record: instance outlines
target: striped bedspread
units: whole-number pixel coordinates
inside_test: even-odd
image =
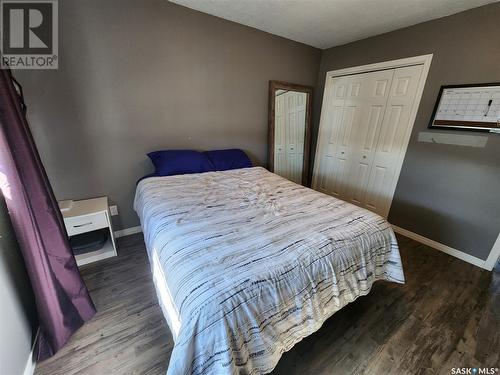
[[[282,354],[303,338],[318,330],[326,319],[359,296],[366,295],[375,280],[405,282],[396,239],[390,225],[380,216],[345,202],[300,186],[259,167],[227,171],[165,177],[148,178],[138,183],[134,207],[140,218],[159,300],[175,341],[167,374],[260,374],[270,372],[276,365]]]

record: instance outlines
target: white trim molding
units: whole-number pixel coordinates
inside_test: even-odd
[[[389,213],[407,149],[423,94],[428,75],[433,57],[433,54],[426,54],[412,57],[380,62],[376,63],[340,69],[327,72],[325,81],[318,134],[320,134],[326,120],[328,98],[330,93],[332,78],[363,73],[400,68],[411,66],[422,65],[422,70],[418,84],[414,102],[410,112],[409,121],[410,125],[406,131],[403,140],[403,146],[398,157],[398,163],[395,169],[393,179],[390,186],[390,200],[384,210],[384,216],[386,219]],[[312,186],[316,186],[318,160],[316,158],[320,150],[320,142],[316,142],[316,146],[313,170]]]
[[[485,262],[485,268],[492,271],[500,257],[500,232],[499,235],[496,240],[490,253],[486,261]]]
[[[141,226],[133,226],[135,227],[131,227],[120,230],[114,231],[114,237],[117,238],[121,237],[138,233],[142,232],[142,230]]]
[[[493,267],[489,268],[486,261],[445,245],[400,227],[392,225],[393,230],[397,233],[440,251],[481,268],[491,271]]]
[[[433,56],[433,54],[427,54],[412,57],[393,60],[364,65],[328,71],[327,74],[327,79],[330,78],[342,76],[369,72],[374,71],[392,69],[416,65],[423,65],[424,69],[422,72],[422,77],[424,77],[424,85]]]

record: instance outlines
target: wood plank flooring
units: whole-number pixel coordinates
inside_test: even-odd
[[[493,272],[488,272],[398,235],[406,278],[405,286],[382,282],[376,283],[368,296],[360,298],[332,316],[319,331],[299,343],[282,357],[272,375],[297,374],[451,374],[452,367],[487,367],[498,368],[500,364],[500,266]],[[157,301],[142,236],[139,234],[118,239],[119,256],[82,268],[82,274],[98,311],[94,319],[79,330],[56,356],[37,365],[35,373],[39,375],[76,374],[165,374],[173,344],[171,336]]]

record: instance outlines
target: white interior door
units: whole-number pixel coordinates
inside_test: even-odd
[[[346,178],[347,166],[349,158],[350,134],[356,108],[351,106],[346,107],[346,99],[349,82],[349,77],[333,78],[332,84],[325,93],[326,99],[324,105],[328,105],[328,110],[326,116],[319,130],[318,141],[318,155],[316,155],[316,162],[318,165],[314,176],[313,187],[322,192],[341,198],[344,196]]]
[[[313,187],[318,190],[377,212],[383,216],[387,216],[393,192],[393,182],[401,155],[404,150],[406,137],[411,130],[410,115],[414,103],[422,68],[422,65],[385,70],[333,78],[326,88],[324,104],[327,108],[322,113],[321,125],[319,133],[316,160],[317,164],[313,180]]]
[[[355,92],[356,96],[352,95],[350,99],[356,107],[358,111],[358,115],[355,119],[353,126],[352,138],[350,154],[349,172],[346,176],[347,188],[343,195],[343,199],[359,205],[364,205],[365,197],[376,146],[377,138],[383,119],[394,71],[392,69],[383,71],[367,73],[350,76],[349,91]]]
[[[383,117],[393,73],[393,70],[333,78],[332,87],[328,100],[329,108],[326,121],[322,123],[318,140],[319,144],[319,166],[316,170],[314,187],[321,191],[339,198],[361,204],[363,192],[359,187],[367,184],[377,133]]]
[[[422,65],[395,69],[394,76],[392,83],[385,113],[379,133],[369,180],[366,189],[366,195],[363,203],[365,207],[385,217],[388,215],[392,199],[394,182],[398,165],[406,146],[406,135],[411,131],[412,125],[410,121],[410,115],[415,101],[418,85],[422,71]]]

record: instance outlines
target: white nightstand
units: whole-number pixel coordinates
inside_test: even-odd
[[[116,247],[111,222],[108,201],[107,197],[89,199],[81,200],[71,202],[69,208],[64,209],[64,204],[69,201],[59,202],[68,236],[72,236],[100,229],[107,228],[109,233],[106,243],[101,249],[82,254],[75,255],[78,266],[94,262],[117,255]]]

